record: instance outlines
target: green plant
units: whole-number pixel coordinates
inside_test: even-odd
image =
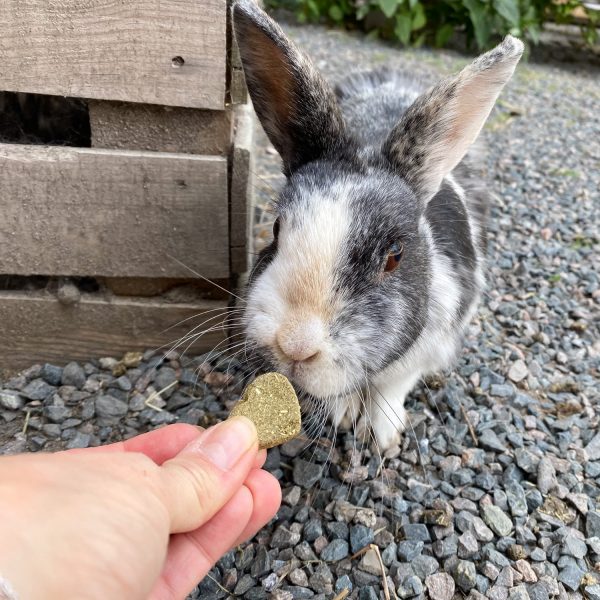
[[[580,0],[266,0],[267,6],[274,7],[284,6],[295,10],[301,21],[317,21],[325,19],[329,22],[351,28],[360,28],[385,38],[395,39],[406,45],[418,46],[426,42],[439,46],[446,45],[456,30],[462,30],[466,33],[468,44],[475,44],[480,50],[489,47],[494,38],[508,33],[525,38],[534,43],[538,42],[541,29],[545,21],[552,20],[562,23],[580,22],[585,41],[591,45],[598,40],[597,27],[600,23],[600,13],[590,8]]]

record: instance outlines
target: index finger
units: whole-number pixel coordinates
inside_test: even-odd
[[[170,425],[129,439],[124,441],[92,448],[67,450],[71,453],[110,452],[134,452],[141,453],[147,456],[157,464],[161,465],[166,461],[174,457],[193,440],[197,438],[205,429],[184,423]]]
[[[161,465],[181,452],[191,441],[195,439],[204,431],[203,427],[180,423],[169,425],[147,433],[139,435],[124,441],[102,446],[80,449],[74,449],[65,451],[71,453],[110,452],[135,452],[144,454],[157,464]],[[257,453],[257,458],[254,464],[254,468],[261,468],[266,460],[266,451],[262,450]]]

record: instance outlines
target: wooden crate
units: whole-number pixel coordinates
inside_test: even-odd
[[[230,290],[247,267],[248,246],[252,127],[239,60],[232,44],[227,0],[132,0],[123,3],[110,0],[4,0],[0,5],[0,92],[18,93],[18,98],[79,98],[84,102],[90,135],[88,147],[24,143],[0,143],[0,202],[4,211],[0,224],[0,320],[4,342],[0,346],[0,375],[40,361],[63,362],[170,344],[206,318],[214,317],[206,326],[220,323],[220,309],[227,309],[228,295],[207,283],[198,284],[198,274]],[[225,340],[226,327],[202,336],[190,350],[204,351]],[[76,290],[71,296],[60,293],[64,289]]]

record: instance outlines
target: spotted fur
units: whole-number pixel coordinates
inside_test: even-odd
[[[361,426],[370,426],[383,449],[396,442],[404,424],[403,399],[421,376],[449,366],[456,357],[465,328],[476,308],[483,284],[487,195],[473,173],[478,150],[467,155],[504,84],[508,81],[523,49],[520,41],[510,38],[459,73],[426,90],[426,83],[420,76],[401,72],[362,72],[343,80],[333,92],[309,61],[285,36],[279,27],[250,0],[239,0],[234,6],[234,28],[254,106],[266,132],[282,156],[287,183],[275,205],[280,224],[279,237],[259,256],[247,289],[245,316],[247,338],[263,365],[287,375],[303,395],[326,406],[337,425],[347,412],[364,414]],[[399,268],[387,274],[382,268],[394,243],[404,248]]]

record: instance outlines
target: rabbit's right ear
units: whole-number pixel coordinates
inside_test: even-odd
[[[238,0],[233,6],[233,22],[236,40],[240,51],[247,85],[257,114],[267,134],[283,160],[286,176],[307,162],[348,150],[349,143],[340,109],[332,90],[306,57],[287,38],[279,26],[251,0]]]

